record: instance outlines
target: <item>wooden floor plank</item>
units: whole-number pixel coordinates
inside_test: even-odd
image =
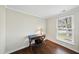
[[[12,54],[79,54],[69,49],[55,43],[48,40],[45,40],[45,44],[44,42],[41,47],[31,47],[25,48],[15,52],[11,53]]]

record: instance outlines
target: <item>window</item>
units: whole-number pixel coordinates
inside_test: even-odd
[[[73,16],[71,15],[72,16],[61,17],[60,19],[60,16],[58,20],[57,18],[57,39],[67,43],[74,44],[74,31],[73,20]]]

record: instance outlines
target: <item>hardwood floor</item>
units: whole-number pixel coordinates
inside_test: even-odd
[[[15,52],[11,53],[12,54],[79,54],[69,49],[59,45],[55,43],[48,40],[45,40],[45,44],[44,42],[43,45],[40,47],[31,47],[25,48]]]

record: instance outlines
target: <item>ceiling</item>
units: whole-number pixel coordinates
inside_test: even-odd
[[[11,9],[25,13],[35,16],[42,18],[46,18],[51,16],[56,15],[64,11],[64,10],[67,11],[74,8],[79,7],[76,5],[8,5],[7,8]]]

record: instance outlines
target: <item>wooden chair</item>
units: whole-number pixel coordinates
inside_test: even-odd
[[[35,43],[36,47],[41,47],[43,45],[45,37],[45,35],[43,35],[38,38],[37,39],[36,41],[35,39]]]

